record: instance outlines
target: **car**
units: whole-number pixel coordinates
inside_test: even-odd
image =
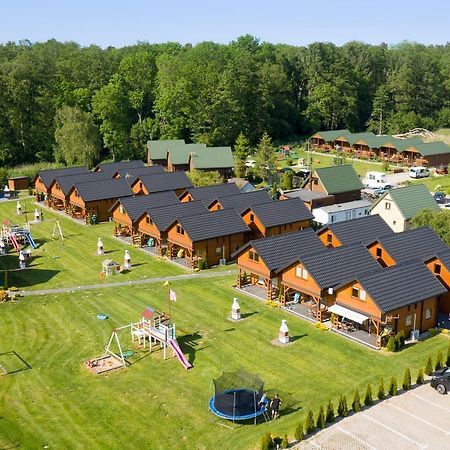
[[[250,168],[254,168],[256,164],[256,161],[253,159],[249,159],[245,162],[245,166]]]
[[[430,171],[428,168],[420,166],[416,167],[411,167],[409,170],[409,177],[412,178],[425,178],[430,176]]]
[[[436,192],[435,192],[433,196],[435,201],[439,204],[445,204],[446,202],[446,196],[444,192],[438,192],[440,191]]]
[[[388,184],[387,183],[384,187],[380,187],[373,190],[373,194],[378,197],[382,195],[389,190],[394,188],[392,185]]]
[[[450,367],[445,367],[432,373],[432,380],[431,378],[430,386],[434,388],[438,393],[442,395],[450,391]]]
[[[305,179],[309,177],[311,173],[311,170],[306,168],[302,168],[304,169],[300,169],[297,173],[296,171],[296,176],[301,177],[299,178]]]

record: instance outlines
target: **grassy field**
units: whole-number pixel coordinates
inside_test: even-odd
[[[425,184],[430,192],[438,191],[443,191],[450,194],[450,175],[445,175],[443,176],[435,176],[427,178],[423,178],[418,180],[411,181],[412,184]]]
[[[80,225],[71,220],[45,210],[45,222],[31,225],[31,231],[34,239],[40,246],[32,252],[34,257],[31,266],[32,270],[8,272],[9,286],[14,286],[25,289],[33,289],[65,287],[108,282],[113,281],[124,281],[152,277],[176,275],[187,272],[182,268],[150,256],[119,241],[112,236],[113,225],[108,223],[91,226]],[[101,265],[105,258],[112,259],[122,264],[125,249],[129,249],[133,265],[133,270],[110,279],[100,277]],[[16,216],[16,202],[10,201],[0,204],[0,221],[8,220],[16,224],[22,225],[26,222],[24,215]],[[18,265],[17,253],[10,252],[8,256],[0,258],[0,270],[11,269],[16,269]],[[50,220],[58,217],[64,236],[64,241],[57,239],[51,239],[55,222]],[[33,199],[22,200],[22,212],[27,208],[32,212],[27,216],[32,219],[35,206]],[[98,236],[102,238],[106,254],[102,257],[96,254]]]

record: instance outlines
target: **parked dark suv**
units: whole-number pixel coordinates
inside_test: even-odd
[[[433,372],[431,381],[430,385],[437,390],[438,393],[443,394],[450,391],[450,367],[445,367],[437,371]]]

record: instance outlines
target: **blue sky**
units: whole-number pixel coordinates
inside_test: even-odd
[[[317,0],[313,1],[307,0],[225,0],[219,1],[189,0],[0,0],[0,42],[28,39],[34,42],[54,38],[61,41],[75,40],[82,45],[97,44],[103,47],[129,45],[139,41],[158,42],[175,41],[194,44],[205,40],[226,43],[241,35],[249,33],[265,41],[276,43],[281,42],[303,46],[316,41],[329,41],[340,45],[351,40],[358,40],[369,43],[387,42],[391,44],[409,40],[430,44],[443,44],[450,41],[450,0],[430,0],[426,1],[410,0]]]

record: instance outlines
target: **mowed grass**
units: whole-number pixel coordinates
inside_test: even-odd
[[[124,281],[154,277],[176,275],[188,272],[182,268],[152,256],[121,242],[112,235],[113,223],[105,223],[93,226],[86,226],[44,209],[45,222],[36,224],[31,223],[31,232],[35,242],[39,244],[38,248],[32,251],[33,258],[30,266],[32,270],[15,271],[18,267],[18,254],[10,248],[9,254],[0,258],[0,277],[3,282],[4,270],[8,268],[8,284],[22,289],[45,289],[111,282]],[[132,260],[133,267],[131,271],[115,276],[106,278],[100,276],[103,259],[111,259],[123,265],[124,250],[129,249]],[[8,220],[14,224],[21,225],[25,224],[25,215],[16,215],[16,201],[0,202],[0,221]],[[35,205],[33,198],[21,200],[22,211],[28,210],[28,219],[33,221]],[[64,239],[53,239],[52,235],[55,224],[54,218],[59,219]],[[97,241],[100,236],[103,240],[105,255],[96,255]]]
[[[427,178],[423,178],[418,180],[414,180],[409,183],[414,184],[422,184],[426,185],[429,191],[432,192],[439,191],[443,191],[450,194],[450,175],[438,175]]]
[[[387,382],[395,374],[400,386],[405,367],[411,368],[413,379],[431,354],[434,359],[438,350],[446,352],[450,341],[447,336],[440,335],[396,354],[387,354],[368,349],[276,309],[270,309],[258,300],[237,294],[245,320],[235,323],[227,319],[235,291],[230,288],[235,277],[205,279],[174,281],[171,287],[177,292],[177,301],[171,304],[180,347],[189,357],[194,367],[187,372],[174,357],[164,361],[160,350],[148,355],[140,351],[130,367],[102,376],[93,374],[82,365],[89,358],[101,355],[113,327],[138,320],[144,307],[150,305],[160,310],[167,309],[167,289],[161,285],[146,285],[54,295],[23,297],[14,303],[0,304],[0,350],[16,351],[32,368],[0,377],[0,443],[19,443],[21,448],[108,449],[128,449],[137,448],[168,449],[259,448],[260,437],[268,430],[279,435],[286,433],[292,438],[295,426],[311,409],[315,412],[331,398],[336,403],[340,393],[345,393],[350,404],[355,387],[363,394],[369,381],[375,394],[381,376]],[[208,401],[212,393],[212,378],[241,367],[259,374],[270,391],[280,393],[286,407],[280,419],[270,423],[246,424],[230,429],[208,411]],[[287,319],[294,343],[282,348],[272,345],[282,318]],[[129,332],[124,331],[120,337],[124,349],[132,348]],[[103,322],[95,318],[100,311],[111,317]]]

